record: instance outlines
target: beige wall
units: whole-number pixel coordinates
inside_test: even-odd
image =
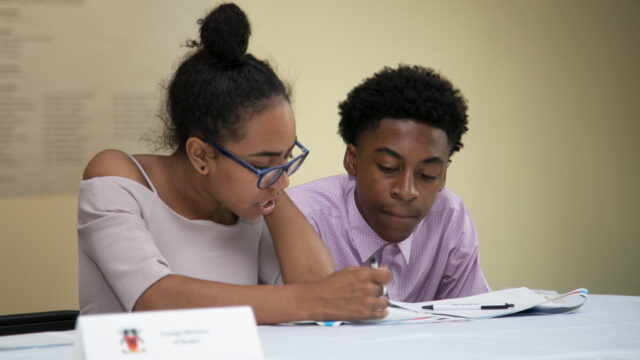
[[[448,187],[460,195],[472,213],[479,231],[482,267],[492,288],[524,286],[565,291],[586,286],[593,293],[640,294],[640,227],[638,218],[640,163],[635,139],[640,135],[639,85],[640,81],[640,25],[635,18],[640,12],[640,2],[634,1],[296,1],[239,0],[253,24],[252,51],[273,60],[280,74],[294,85],[299,139],[313,151],[303,169],[292,179],[294,184],[343,171],[341,165],[343,145],[337,134],[337,104],[355,84],[387,64],[414,63],[434,67],[459,86],[469,100],[470,131],[463,139],[465,146],[454,158],[448,174]],[[75,193],[38,197],[0,198],[0,240],[0,314],[77,307],[75,228]]]

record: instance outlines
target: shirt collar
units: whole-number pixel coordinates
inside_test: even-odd
[[[350,187],[346,193],[346,204],[348,220],[348,228],[349,240],[358,253],[362,264],[368,263],[368,259],[383,247],[389,243],[382,239],[368,224],[359,211],[355,202],[355,177],[349,176]],[[406,239],[396,244],[399,248],[406,265],[410,258],[413,236],[413,232]]]

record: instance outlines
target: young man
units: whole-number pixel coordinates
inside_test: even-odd
[[[446,79],[428,68],[401,65],[397,68],[385,68],[353,89],[339,106],[341,118],[338,131],[347,145],[343,163],[347,174],[320,179],[292,189],[287,192],[321,237],[334,257],[336,268],[367,265],[372,257],[392,272],[392,279],[387,288],[390,300],[417,302],[474,295],[490,290],[479,266],[476,230],[470,215],[458,196],[444,188],[450,156],[462,147],[461,137],[467,130],[466,102],[460,92]]]

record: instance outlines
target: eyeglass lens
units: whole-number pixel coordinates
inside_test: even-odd
[[[277,181],[285,170],[284,168],[277,168],[263,174],[258,185],[261,188],[265,188],[271,185]],[[293,161],[286,170],[287,172],[287,176],[289,176],[296,172],[304,160],[304,156],[300,156]]]

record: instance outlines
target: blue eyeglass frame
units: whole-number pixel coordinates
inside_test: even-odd
[[[260,170],[236,156],[217,144],[202,137],[201,140],[217,149],[219,151],[224,155],[257,175],[257,187],[261,189],[267,188],[277,181],[281,177],[283,172],[288,172],[289,167],[297,161],[300,161],[297,167],[291,172],[286,175],[289,176],[296,172],[297,170],[303,163],[310,151],[297,140],[295,142],[295,146],[297,146],[301,149],[302,153],[286,163],[265,169]],[[278,170],[281,172],[274,179],[264,186],[260,186],[260,183],[265,174]]]

